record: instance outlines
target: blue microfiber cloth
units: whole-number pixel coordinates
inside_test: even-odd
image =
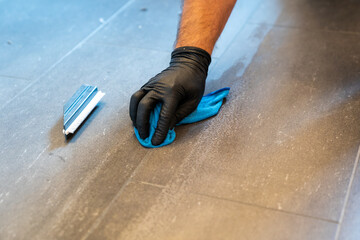
[[[189,115],[177,124],[175,126],[197,122],[208,118],[213,116],[217,114],[222,106],[223,100],[228,94],[231,88],[223,88],[205,95],[201,100],[196,110]],[[150,122],[149,137],[145,139],[141,139],[137,129],[134,127],[136,137],[142,146],[149,148],[155,148],[165,146],[171,143],[175,140],[176,134],[174,129],[169,130],[167,136],[162,144],[156,146],[152,145],[151,140],[155,132],[161,109],[161,104],[157,104],[154,110],[150,115]]]

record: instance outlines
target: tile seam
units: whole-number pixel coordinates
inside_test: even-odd
[[[90,227],[87,231],[85,235],[82,238],[81,236],[81,240],[84,240],[88,238],[93,232],[101,223],[104,218],[114,204],[117,199],[119,199],[120,195],[122,194],[124,190],[129,184],[134,183],[132,180],[134,176],[135,176],[137,172],[146,161],[146,156],[151,152],[147,152],[140,162],[133,171],[129,177],[125,182],[120,188],[118,192],[115,195],[107,206],[101,213],[99,216]]]
[[[341,229],[345,214],[348,204],[352,187],[355,177],[359,162],[360,154],[360,144],[359,146],[356,158],[354,164],[353,168],[349,182],[346,193],[343,206],[339,220],[339,222],[338,226],[336,230],[335,238],[333,239],[338,240],[339,238]]]
[[[16,76],[4,75],[0,75],[0,77],[5,78],[18,79],[23,80],[27,80],[30,81],[34,79],[29,78]]]
[[[302,217],[314,219],[331,223],[336,224],[340,223],[339,222],[334,220],[318,217],[313,216],[284,210],[281,210],[274,208],[267,207],[256,204],[241,201],[230,199],[214,196],[202,193],[196,192],[189,192],[192,194],[206,197],[219,200],[231,202],[239,204],[253,207],[267,210],[272,211],[274,211],[288,214]],[[167,187],[166,186],[152,183],[150,182],[138,181],[138,183],[162,189]]]
[[[201,193],[195,192],[191,192],[192,194],[206,197],[219,200],[226,201],[243,205],[271,211],[297,216],[314,219],[334,224],[338,224],[338,222],[333,220],[324,218],[307,215],[289,211],[281,210],[274,208],[272,208],[255,204],[246,202],[219,197]]]
[[[143,181],[137,181],[137,183],[141,183],[140,184],[154,187],[162,189],[166,188],[166,186],[162,185],[149,182]]]
[[[89,40],[89,39],[103,28],[116,17],[133,3],[136,0],[130,0],[127,2],[108,18],[104,23],[99,26],[89,34],[77,44],[69,51],[54,63],[48,68],[38,77],[24,88],[20,91],[13,97],[7,101],[1,106],[0,107],[0,111],[2,110],[9,104],[22,94],[31,87],[38,82],[47,74],[52,70],[65,59]]]

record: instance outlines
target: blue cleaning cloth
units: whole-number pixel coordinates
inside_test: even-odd
[[[223,100],[228,94],[231,88],[223,88],[205,95],[201,100],[196,110],[189,115],[177,124],[175,126],[197,122],[208,118],[213,116],[217,114],[222,106]],[[150,115],[150,122],[149,137],[145,139],[141,139],[137,129],[134,127],[135,134],[138,140],[142,146],[149,148],[155,148],[165,146],[171,143],[175,140],[176,134],[173,128],[169,131],[163,143],[156,146],[152,145],[151,140],[155,132],[161,109],[161,104],[157,104],[154,110]]]

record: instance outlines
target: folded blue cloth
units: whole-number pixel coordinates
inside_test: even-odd
[[[223,88],[216,91],[210,93],[204,96],[201,100],[196,110],[189,115],[177,124],[175,126],[192,123],[200,121],[216,115],[219,111],[223,102],[223,99],[228,95],[230,88]],[[150,122],[149,137],[145,139],[141,139],[137,129],[134,127],[136,137],[142,146],[149,148],[154,148],[161,147],[167,145],[171,143],[175,140],[176,135],[174,129],[169,130],[168,134],[163,143],[157,146],[152,145],[151,140],[155,132],[161,109],[161,104],[157,104],[154,110],[150,115]]]

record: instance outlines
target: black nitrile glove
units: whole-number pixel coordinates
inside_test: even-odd
[[[171,57],[170,66],[166,69],[151,79],[136,92],[132,96],[130,102],[130,116],[142,139],[149,137],[149,124],[150,114],[158,103],[162,104],[159,120],[155,133],[152,139],[152,145],[160,145],[164,140],[169,130],[173,128],[176,124],[196,109],[203,95],[205,87],[205,82],[207,75],[209,65],[211,61],[211,56],[204,50],[194,47],[180,47],[173,51]]]

